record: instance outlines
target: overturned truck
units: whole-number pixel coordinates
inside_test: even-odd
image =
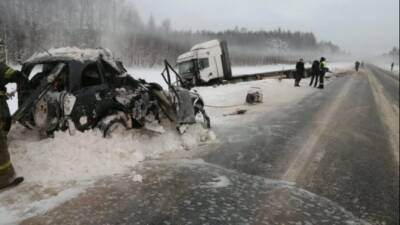
[[[62,48],[36,54],[23,63],[22,73],[27,78],[25,82],[19,84],[17,89],[19,97],[19,109],[13,114],[13,120],[18,122],[31,129],[37,129],[40,133],[50,136],[57,130],[82,131],[98,128],[103,132],[104,136],[110,136],[115,130],[120,129],[146,128],[147,123],[161,123],[163,119],[167,119],[174,123],[179,131],[183,132],[185,125],[201,122],[206,128],[210,128],[210,120],[205,111],[203,100],[198,94],[180,86],[180,78],[167,63],[162,75],[168,86],[168,90],[164,90],[158,83],[148,83],[144,80],[137,80],[129,75],[121,62],[114,60],[111,53],[104,49],[90,49]],[[175,74],[177,82],[173,83],[171,78]]]

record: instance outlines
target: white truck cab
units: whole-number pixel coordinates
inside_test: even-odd
[[[179,56],[177,60],[177,64],[179,73],[186,82],[189,82],[195,85],[217,81],[224,80],[228,80],[232,77],[231,66],[227,45],[226,41],[214,40],[199,44],[192,47],[190,51]]]

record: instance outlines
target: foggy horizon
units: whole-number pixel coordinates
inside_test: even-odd
[[[313,32],[319,41],[330,41],[338,46],[343,50],[350,53],[356,57],[366,57],[380,55],[389,51],[394,47],[399,47],[399,1],[391,0],[375,1],[371,0],[363,1],[359,0],[350,2],[345,0],[320,2],[316,0],[296,1],[292,0],[281,2],[256,0],[252,1],[252,5],[238,0],[229,1],[225,0],[216,1],[204,0],[200,4],[182,0],[171,0],[167,2],[160,0],[129,0],[134,4],[145,23],[152,15],[159,25],[163,19],[170,19],[173,27],[178,30],[199,30],[222,31],[237,27],[252,30],[275,30],[279,29],[294,31]]]

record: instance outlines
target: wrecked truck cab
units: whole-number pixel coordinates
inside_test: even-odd
[[[171,94],[163,90],[160,85],[147,83],[143,80],[137,80],[128,75],[121,62],[114,61],[109,51],[102,49],[87,49],[66,48],[53,50],[49,52],[37,54],[32,57],[23,64],[22,73],[27,78],[27,82],[18,85],[19,103],[19,108],[13,116],[13,121],[18,121],[26,127],[38,130],[41,134],[50,135],[56,130],[83,131],[99,127],[107,137],[117,126],[126,129],[145,127],[146,120],[150,117],[160,122],[160,111],[172,118],[171,122],[179,123],[176,118],[180,111],[188,109],[182,108],[177,109],[171,100]],[[189,107],[194,108],[194,104]]]

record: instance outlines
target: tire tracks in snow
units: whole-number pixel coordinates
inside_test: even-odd
[[[309,138],[304,142],[299,144],[299,149],[294,157],[289,164],[289,166],[281,178],[286,181],[295,182],[299,179],[300,175],[304,174],[304,173],[308,166],[312,163],[316,163],[323,158],[324,151],[320,147],[324,141],[323,137],[326,133],[330,131],[330,126],[328,125],[335,121],[335,115],[340,106],[346,98],[346,96],[349,92],[354,82],[354,77],[350,77],[349,81],[339,90],[336,91],[338,94],[334,97],[332,102],[325,109],[318,111],[316,118],[317,122],[317,127],[315,127],[311,130]]]
[[[398,166],[399,164],[399,108],[396,104],[392,104],[385,94],[383,86],[379,82],[375,76],[376,76],[370,69],[367,73],[367,75],[372,91],[375,101],[378,107],[378,111],[382,122],[388,130],[387,134],[389,137],[389,141],[392,148],[393,155]],[[393,82],[400,82],[397,80],[393,79]]]

